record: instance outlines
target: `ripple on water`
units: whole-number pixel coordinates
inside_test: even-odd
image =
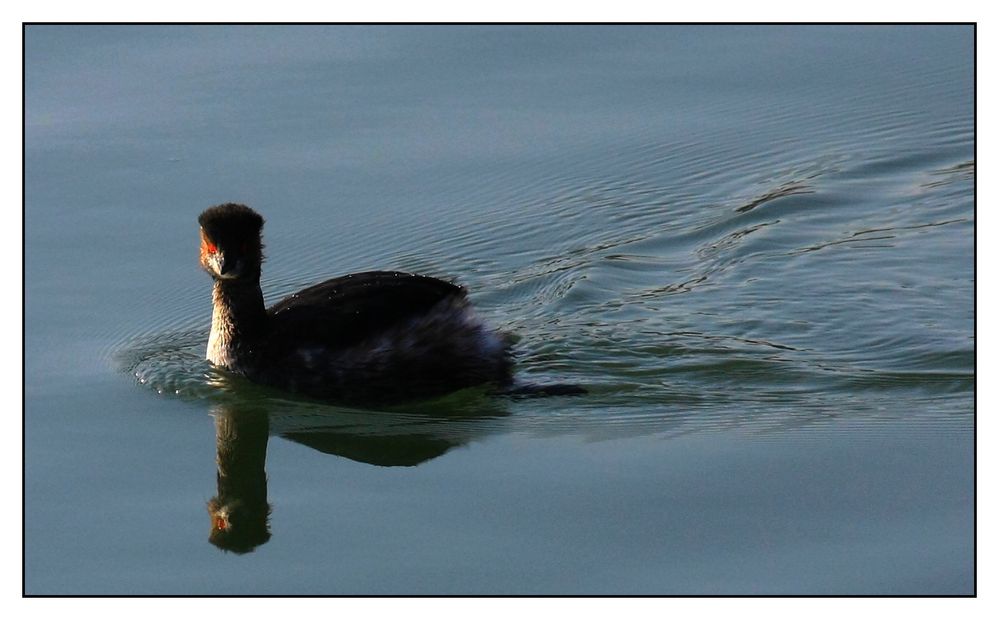
[[[167,300],[158,329],[127,337],[114,355],[122,371],[159,393],[214,402],[220,395],[268,401],[284,429],[343,427],[356,432],[387,432],[441,418],[436,432],[470,436],[483,429],[607,436],[632,433],[670,434],[739,428],[751,433],[832,431],[846,420],[875,422],[902,417],[921,427],[973,424],[974,350],[970,318],[956,320],[930,301],[938,290],[955,299],[972,285],[953,276],[961,264],[939,271],[939,248],[958,247],[973,219],[969,197],[974,181],[974,161],[953,152],[967,141],[955,143],[945,129],[964,130],[961,122],[929,126],[930,144],[876,147],[847,133],[816,148],[793,138],[751,151],[687,135],[670,142],[646,142],[579,161],[564,175],[557,167],[507,168],[464,191],[456,180],[438,197],[447,220],[425,218],[407,226],[376,227],[342,245],[314,243],[324,237],[314,230],[293,245],[294,255],[272,257],[264,276],[265,295],[272,301],[314,281],[313,273],[337,275],[329,266],[352,264],[426,272],[466,284],[482,315],[499,328],[517,333],[518,374],[526,382],[578,382],[589,390],[587,397],[513,400],[466,395],[430,406],[431,415],[406,418],[415,408],[373,414],[282,398],[222,375],[202,360],[207,327],[191,328],[191,316],[207,322],[207,294]],[[920,119],[885,116],[877,135],[890,142]]]

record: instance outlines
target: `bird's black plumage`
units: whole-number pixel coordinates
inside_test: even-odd
[[[272,338],[279,342],[298,343],[309,341],[337,348],[350,347],[383,333],[388,329],[425,315],[444,300],[465,300],[465,290],[460,286],[431,277],[399,272],[371,271],[338,277],[304,289],[280,301],[268,309]]]

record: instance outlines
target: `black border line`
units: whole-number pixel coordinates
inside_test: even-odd
[[[971,594],[917,594],[913,595],[841,594],[765,594],[757,595],[735,594],[678,594],[648,595],[592,594],[581,595],[549,594],[536,595],[480,594],[437,595],[431,594],[342,595],[326,594],[193,594],[189,595],[179,594],[26,594],[26,460],[25,418],[26,342],[25,257],[26,181],[25,165],[26,155],[26,34],[28,26],[765,26],[972,26],[973,50],[973,152],[976,163],[978,154],[977,127],[977,21],[945,22],[934,21],[886,22],[583,22],[337,22],[101,22],[24,21],[22,25],[22,74],[21,78],[22,98],[21,196],[22,204],[21,256],[22,264],[22,400],[22,599],[146,599],[151,598],[180,599],[226,598],[246,599],[289,598],[313,599],[331,598],[354,599],[384,598],[421,599],[475,598],[559,598],[582,599],[588,598],[687,599],[709,598],[730,599],[840,599],[950,599],[977,598],[978,574],[977,536],[978,464],[977,404],[978,386],[978,333],[977,314],[978,290],[977,267],[977,173],[973,180],[973,266],[974,283],[973,300],[975,356],[973,365],[974,379],[973,436],[973,581]]]

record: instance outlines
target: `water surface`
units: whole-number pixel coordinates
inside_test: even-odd
[[[25,32],[25,589],[28,594],[203,593],[966,594],[974,592],[974,32],[972,27],[162,27],[28,26]],[[263,287],[268,303],[324,278],[367,269],[407,270],[457,280],[492,325],[517,334],[518,376],[528,382],[570,381],[587,386],[586,397],[515,400],[472,394],[380,412],[304,402],[227,377],[202,361],[210,316],[210,279],[197,268],[197,214],[225,200],[246,202],[267,217]],[[241,499],[250,515],[238,541],[212,538],[207,504],[220,497]]]

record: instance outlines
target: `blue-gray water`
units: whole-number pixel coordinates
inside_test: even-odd
[[[25,34],[25,592],[30,593],[172,593],[965,594],[974,592],[974,31],[972,27],[27,27]],[[588,387],[586,397],[513,400],[471,394],[392,411],[362,411],[296,400],[225,377],[202,361],[210,314],[210,279],[197,267],[197,214],[225,200],[246,202],[267,217],[263,286],[268,302],[334,274],[379,268],[415,271],[461,281],[488,322],[518,334],[518,376],[532,382],[572,381]],[[240,554],[210,545],[209,500],[224,494],[256,509]],[[219,464],[234,472],[227,488],[215,476]]]

